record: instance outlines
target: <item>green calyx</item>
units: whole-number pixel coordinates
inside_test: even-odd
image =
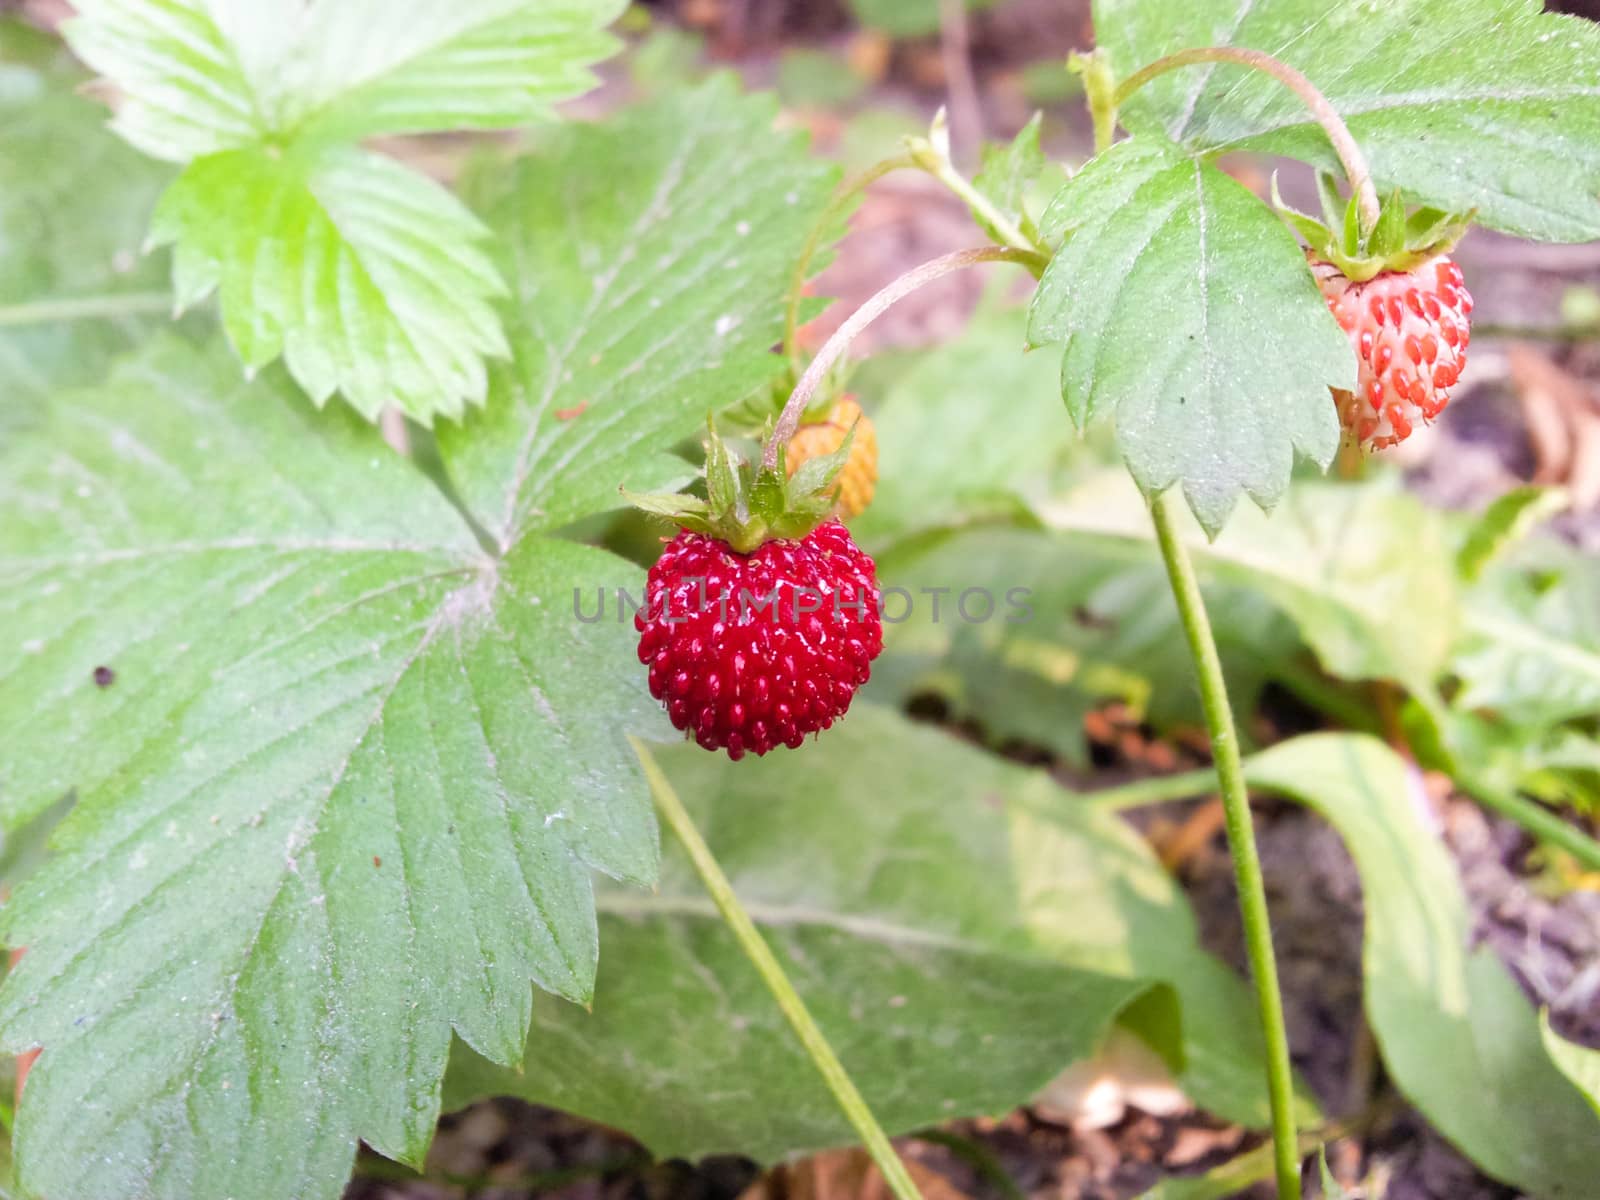
[[[1275,174],[1271,186],[1272,207],[1306,242],[1316,256],[1335,265],[1350,280],[1361,283],[1387,271],[1409,271],[1433,257],[1450,252],[1470,226],[1474,213],[1456,214],[1425,206],[1409,213],[1398,189],[1380,202],[1380,218],[1370,230],[1362,229],[1357,195],[1342,200],[1331,176],[1319,175],[1319,186],[1326,220],[1321,220],[1293,209],[1281,199]]]
[[[623,489],[623,496],[637,509],[673,520],[680,527],[721,540],[737,553],[748,554],[769,540],[803,538],[831,515],[835,504],[830,488],[848,459],[854,435],[853,429],[836,452],[803,462],[791,478],[787,474],[782,454],[775,468],[733,455],[708,416],[704,475],[706,498],[690,494],[637,494]]]

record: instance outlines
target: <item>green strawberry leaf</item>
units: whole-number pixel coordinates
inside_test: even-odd
[[[531,1007],[529,982],[576,1000],[591,997],[597,939],[592,870],[640,883],[655,876],[655,825],[624,733],[666,730],[644,687],[616,589],[643,594],[637,566],[547,534],[620,503],[615,484],[635,466],[661,473],[684,413],[703,421],[706,396],[737,397],[783,368],[771,354],[794,250],[829,189],[830,175],[785,138],[752,176],[721,179],[715,197],[737,218],[765,222],[781,251],[755,253],[721,289],[749,326],[720,365],[638,295],[640,355],[661,345],[663,373],[596,396],[598,426],[523,410],[506,452],[477,459],[472,497],[517,498],[517,520],[487,553],[439,491],[345,413],[315,414],[275,366],[246,386],[217,344],[206,355],[169,341],[126,363],[102,387],[55,397],[51,425],[11,446],[0,480],[0,742],[29,749],[0,765],[0,824],[14,828],[73,789],[81,800],[59,833],[59,852],[5,908],[0,933],[31,950],[0,999],[0,1045],[45,1046],[18,1132],[23,1180],[47,1196],[311,1198],[337,1195],[359,1138],[388,1155],[418,1163],[431,1136],[450,1033],[508,1066],[524,1052]],[[543,203],[548,175],[511,162],[477,181],[521,222],[507,259],[556,241],[578,254],[624,245],[641,213],[599,202],[575,211]],[[772,111],[717,84],[683,101],[659,101],[658,162],[681,164],[657,188],[664,196],[707,144],[703,122],[767,122]],[[566,273],[506,274],[563,312],[562,336],[590,356],[626,333],[601,302],[579,320],[593,285],[575,262]],[[601,197],[636,148],[597,126],[561,135],[568,187]],[[650,217],[669,245],[691,246],[704,211],[691,204]],[[559,459],[517,476],[524,437]],[[659,377],[679,390],[670,420],[655,421]]]
[[[549,115],[551,103],[584,90],[594,82],[587,66],[615,46],[603,28],[621,9],[620,0],[422,0],[397,24],[382,0],[299,0],[285,8],[232,0],[85,0],[67,29],[73,47],[122,93],[113,128],[152,156],[188,165],[162,203],[152,230],[155,242],[175,245],[175,286],[181,306],[220,290],[225,327],[248,372],[283,356],[295,378],[319,405],[337,391],[369,420],[390,403],[424,424],[486,399],[485,357],[504,356],[507,347],[492,303],[505,291],[480,245],[486,232],[438,185],[394,161],[355,149],[355,141],[375,134],[512,126]]]
[[[1501,559],[1510,550],[1523,543],[1533,530],[1568,506],[1571,500],[1562,489],[1527,485],[1513,488],[1493,500],[1471,524],[1457,553],[1457,570],[1464,583],[1476,583],[1488,568]]]
[[[1343,679],[1392,679],[1414,692],[1428,692],[1449,660],[1461,620],[1448,527],[1442,515],[1381,481],[1365,488],[1301,480],[1275,514],[1243,512],[1223,535],[1210,544],[1193,525],[1184,532],[1205,581],[1244,587],[1262,595],[1293,620],[1327,672]],[[1039,511],[1048,527],[1083,537],[1148,540],[1153,536],[1147,511],[1119,472],[1083,480]]]
[[[1600,569],[1591,558],[1551,538],[1526,543],[1489,568],[1464,599],[1462,635],[1450,666],[1462,686],[1453,703],[1463,710],[1492,710],[1508,722],[1527,727],[1600,714]]]
[[[881,1120],[895,1133],[962,1115],[1001,1112],[1024,1102],[1065,1067],[1090,1055],[1113,1019],[1139,998],[1138,1026],[1170,1037],[1181,1014],[1184,1087],[1196,1098],[1257,1124],[1262,1116],[1258,1050],[1235,1005],[1248,1002],[1238,979],[1198,949],[1188,903],[1141,838],[1116,815],[1088,807],[1043,775],[1000,760],[876,705],[862,705],[805,754],[732,764],[687,746],[661,752],[659,759],[751,913]],[[765,1161],[851,1141],[854,1136],[766,991],[728,934],[679,847],[667,845],[657,893],[608,889],[599,896],[605,950],[592,1014],[540,997],[525,1070],[514,1073],[462,1052],[453,1061],[445,1092],[452,1107],[485,1095],[514,1094],[626,1129],[662,1157],[737,1152]]]
[[[104,130],[104,109],[77,93],[86,77],[54,39],[14,21],[0,20],[0,175],[6,182],[0,193],[0,446],[8,430],[33,419],[45,398],[59,385],[85,383],[99,377],[107,361],[166,323],[173,304],[164,282],[165,258],[140,258],[145,228],[169,170],[138,155]]]
[[[886,612],[885,647],[866,694],[884,703],[930,694],[943,698],[955,719],[972,722],[995,745],[1015,739],[1050,750],[1079,765],[1089,765],[1083,718],[1112,699],[1158,729],[1204,723],[1168,582],[1151,543],[1026,529],[974,528],[890,551],[877,559]],[[1223,586],[1208,572],[1207,596],[1234,703],[1240,712],[1252,711],[1274,668],[1301,653],[1301,635],[1267,596],[1244,585]]]
[[[317,421],[278,372],[248,388],[222,356],[163,341],[94,390],[57,397],[48,425],[12,448],[0,497],[0,591],[7,635],[0,647],[0,725],[6,744],[29,748],[0,767],[0,817],[16,825],[71,788],[80,801],[57,834],[57,852],[4,909],[3,939],[30,950],[0,996],[5,1048],[45,1047],[19,1121],[22,1179],[45,1196],[337,1196],[359,1137],[383,1152],[417,1164],[431,1135],[450,1030],[507,1063],[522,1052],[531,981],[576,1000],[590,997],[597,950],[590,869],[645,883],[655,876],[654,824],[621,732],[658,729],[622,624],[576,622],[572,590],[640,586],[637,569],[599,550],[533,537],[491,560],[430,483],[349,419]]]
[[[298,139],[354,141],[374,134],[513,127],[549,116],[553,102],[587,91],[595,82],[588,65],[614,52],[617,42],[603,31],[625,6],[616,0],[417,0],[398,23],[387,0],[297,0],[276,8],[242,0],[79,0],[66,32],[74,51],[124,93],[113,126],[126,140],[155,157],[182,163],[220,151]]]
[[[1231,45],[1263,50],[1300,70],[1327,96],[1365,152],[1380,189],[1400,188],[1409,201],[1455,212],[1474,207],[1484,225],[1540,240],[1578,242],[1600,237],[1600,29],[1584,18],[1542,12],[1540,0],[1395,0],[1366,6],[1341,0],[1201,0],[1180,5],[1130,0],[1095,0],[1096,39],[1124,75],[1161,56],[1190,46]],[[1330,144],[1297,97],[1263,74],[1229,65],[1206,65],[1169,72],[1138,92],[1122,113],[1130,129],[1159,131],[1202,154],[1236,148],[1291,156],[1334,170],[1338,165]]]
[[[1354,388],[1357,362],[1345,337],[1331,317],[1292,235],[1266,206],[1216,168],[1156,136],[1125,141],[1091,161],[1059,194],[1040,224],[1046,242],[1067,239],[1050,262],[1033,299],[1028,337],[1034,345],[1065,344],[1061,388],[1072,418],[1081,428],[1103,419],[1114,422],[1119,448],[1139,485],[1150,496],[1177,485],[1209,535],[1219,533],[1242,491],[1266,509],[1283,497],[1297,455],[1326,467],[1338,447],[1339,426],[1329,387]]]
[[[1281,744],[1251,760],[1246,769],[1251,785],[1287,795],[1314,808],[1342,834],[1361,875],[1365,906],[1364,998],[1367,1015],[1392,1080],[1441,1133],[1487,1173],[1527,1192],[1554,1200],[1576,1200],[1593,1194],[1594,1115],[1543,1050],[1537,1015],[1503,963],[1486,947],[1474,948],[1473,921],[1452,857],[1420,816],[1424,801],[1404,762],[1380,742],[1366,737],[1318,735]]]
[[[189,307],[217,288],[222,298],[223,325],[247,370],[254,371],[281,357],[307,394],[320,406],[337,391],[369,421],[391,403],[425,424],[437,414],[460,416],[466,402],[487,392],[483,355],[502,357],[508,352],[491,300],[505,291],[480,244],[487,231],[446,189],[384,157],[341,146],[311,155],[254,147],[217,153],[193,163],[164,195],[152,224],[153,242],[174,245],[174,279],[179,303]]]
[[[776,107],[769,97],[740,97],[736,82],[725,74],[691,90],[660,98],[598,126],[562,128],[539,158],[468,181],[467,191],[505,249],[507,276],[519,301],[510,317],[511,363],[495,368],[489,409],[439,431],[440,450],[465,501],[496,539],[507,543],[524,529],[558,527],[599,508],[620,507],[619,484],[639,493],[679,486],[693,473],[669,448],[701,431],[708,412],[718,412],[768,383],[782,365],[769,351],[781,339],[783,302],[795,258],[834,181],[834,170],[804,156],[802,135],[773,132]]]
[[[1035,224],[1028,211],[1027,202],[1032,192],[1049,177],[1058,186],[1062,180],[1062,172],[1045,156],[1040,143],[1042,113],[1037,112],[1010,143],[1004,146],[985,144],[982,150],[982,165],[973,180],[974,185],[1000,212],[1025,232],[1034,231]],[[990,236],[998,239],[998,233],[987,220],[975,213],[975,218]]]

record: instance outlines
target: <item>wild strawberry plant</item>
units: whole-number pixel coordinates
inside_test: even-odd
[[[945,256],[887,284],[808,364],[795,339],[802,294],[856,192],[725,76],[590,123],[552,120],[613,48],[611,0],[373,3],[84,0],[67,39],[114,92],[113,137],[57,44],[12,24],[0,28],[0,231],[0,819],[15,891],[0,928],[24,954],[0,993],[0,1039],[14,1054],[41,1048],[15,1117],[19,1188],[44,1198],[336,1196],[358,1144],[420,1166],[441,1108],[512,1092],[628,1129],[657,1153],[781,1155],[863,1137],[902,1196],[915,1189],[882,1134],[1020,1104],[1119,1025],[1145,1039],[1197,1105],[1274,1134],[1279,1195],[1299,1195],[1299,1138],[1324,1120],[1289,1068],[1245,786],[1312,805],[1344,835],[1366,886],[1365,1011],[1396,1086],[1486,1172],[1536,1196],[1580,1197],[1593,1185],[1594,1053],[1561,1038],[1472,932],[1455,868],[1416,809],[1403,760],[1370,737],[1318,734],[1244,757],[1232,716],[1266,683],[1307,678],[1364,729],[1373,685],[1392,691],[1416,754],[1585,862],[1595,844],[1522,795],[1599,797],[1600,644],[1593,565],[1526,533],[1545,501],[1519,493],[1468,524],[1374,482],[1289,481],[1299,461],[1327,468],[1342,437],[1374,447],[1442,414],[1469,341],[1471,299],[1447,256],[1469,222],[1544,241],[1600,237],[1600,34],[1525,0],[1100,1],[1095,54],[1079,58],[1100,146],[1042,208],[1029,198],[1052,175],[1034,123],[963,178],[938,127],[881,169],[923,168],[966,200],[988,245]],[[932,686],[987,728],[1081,755],[1075,714],[1107,697],[1210,727],[1237,859],[1255,992],[1199,948],[1187,900],[1115,807],[1207,786],[1188,779],[1091,799],[900,715],[897,701]],[[991,307],[958,342],[858,373],[875,427],[839,397],[834,374],[854,334],[927,280],[1001,261],[1039,278],[1027,316]],[[687,601],[686,555],[726,583],[880,597],[883,613],[667,624],[667,592]],[[479,152],[449,189],[415,167],[417,147],[372,137],[534,124],[526,139]],[[1259,199],[1217,166],[1234,149],[1286,155],[1285,185],[1321,174],[1322,220]],[[1005,598],[1026,621],[890,620],[894,595]],[[688,528],[664,554],[618,511],[631,502]],[[386,408],[413,419],[399,454],[369,424]],[[727,434],[686,455],[711,413]],[[661,850],[650,795],[676,836]]]

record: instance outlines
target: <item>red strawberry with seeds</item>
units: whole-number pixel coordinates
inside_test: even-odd
[[[1376,450],[1396,445],[1409,436],[1419,421],[1431,421],[1443,411],[1466,363],[1473,303],[1458,266],[1448,256],[1436,256],[1407,271],[1385,271],[1363,282],[1352,281],[1335,265],[1307,252],[1319,287],[1361,361],[1357,392],[1336,392],[1341,420],[1349,436],[1360,445]]]
[[[637,508],[673,519],[681,528],[649,571],[644,604],[635,615],[639,658],[648,668],[648,687],[675,727],[692,735],[704,749],[726,751],[735,761],[749,751],[761,756],[780,744],[798,748],[807,734],[824,730],[845,713],[884,643],[874,562],[830,514],[835,504],[834,485],[852,450],[849,435],[834,453],[805,460],[791,477],[784,468],[782,446],[771,464],[736,462],[713,428],[708,430],[705,476],[707,498],[685,495],[629,496]]]
[[[883,644],[874,564],[840,523],[829,520],[799,539],[768,540],[746,555],[718,539],[688,530],[678,533],[649,572],[645,604],[635,616],[641,662],[648,664],[650,693],[663,703],[674,726],[692,734],[705,749],[725,749],[735,761],[748,751],[760,756],[779,745],[798,747],[806,735],[829,728],[847,709]]]
[[[1408,211],[1398,190],[1379,203],[1375,221],[1368,225],[1357,195],[1341,202],[1331,180],[1323,178],[1324,221],[1287,207],[1273,182],[1273,205],[1307,244],[1306,255],[1318,287],[1360,361],[1355,392],[1332,388],[1340,420],[1350,441],[1366,449],[1383,449],[1403,442],[1420,422],[1430,422],[1442,413],[1466,363],[1473,303],[1458,266],[1448,256],[1470,225],[1471,214],[1454,214],[1426,207]]]

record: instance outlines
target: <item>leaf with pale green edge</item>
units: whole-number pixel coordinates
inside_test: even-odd
[[[1328,1166],[1325,1146],[1318,1149],[1318,1161],[1319,1179],[1322,1191],[1322,1200],[1350,1200],[1349,1194],[1337,1180]]]
[[[156,198],[171,172],[139,155],[104,130],[104,109],[77,93],[86,78],[57,40],[12,20],[0,20],[0,175],[6,182],[0,193],[0,445],[7,429],[27,423],[55,386],[97,379],[109,359],[165,323],[173,304],[164,284],[165,264],[160,258],[141,259],[141,243]]]
[[[1550,1024],[1548,1010],[1540,1010],[1540,1033],[1545,1048],[1558,1068],[1585,1097],[1595,1113],[1600,1118],[1600,1050],[1573,1042],[1556,1033]]]
[[[208,356],[170,340],[127,362],[100,388],[57,396],[49,425],[15,444],[0,471],[0,738],[21,752],[0,766],[0,817],[14,826],[71,788],[80,800],[55,836],[56,851],[3,910],[4,941],[30,949],[0,995],[4,1048],[44,1047],[19,1124],[19,1163],[28,1188],[51,1197],[335,1197],[360,1139],[387,1154],[419,1164],[432,1132],[451,1029],[490,1056],[513,1063],[526,1040],[531,982],[579,1000],[590,997],[597,950],[591,870],[649,883],[657,854],[654,822],[623,732],[663,727],[641,684],[625,625],[576,621],[573,589],[640,587],[639,569],[596,549],[531,536],[491,559],[432,485],[353,418],[316,417],[279,372],[246,386],[218,346]]]
[[[220,151],[302,138],[352,142],[378,134],[507,128],[547,118],[555,102],[585,92],[596,83],[589,66],[613,53],[618,43],[604,30],[625,7],[620,0],[413,0],[399,22],[387,0],[296,0],[267,6],[252,0],[77,0],[77,17],[65,26],[69,42],[86,63],[116,84],[124,96],[113,125],[129,141],[153,156],[181,163]]]
[[[1269,515],[1245,509],[1217,541],[1208,543],[1200,527],[1180,521],[1204,581],[1243,587],[1262,594],[1293,620],[1327,672],[1345,679],[1393,679],[1416,691],[1426,691],[1447,662],[1460,621],[1451,543],[1445,517],[1385,482],[1356,486],[1299,480],[1280,509]],[[1084,479],[1038,509],[1047,527],[1078,536],[1149,541],[1154,538],[1146,505],[1119,472]]]
[[[1492,710],[1511,725],[1533,726],[1600,714],[1600,564],[1554,538],[1525,543],[1492,567],[1464,597],[1462,635],[1449,668],[1462,685],[1453,702],[1458,708]]]
[[[1048,180],[1058,186],[1063,180],[1062,172],[1045,156],[1040,143],[1042,113],[1037,112],[1009,144],[1003,145],[985,144],[982,150],[982,164],[973,181],[974,187],[1002,213],[1027,234],[1037,230],[1028,208],[1029,198]],[[974,217],[985,231],[998,240],[1003,240],[991,222],[975,210]]]
[[[1467,530],[1457,554],[1457,570],[1464,582],[1475,583],[1490,566],[1499,560],[1510,550],[1523,543],[1535,528],[1566,508],[1571,500],[1563,489],[1529,485],[1513,488],[1493,500],[1482,514],[1473,519]]]
[[[1272,1179],[1275,1168],[1274,1145],[1269,1141],[1228,1160],[1199,1175],[1166,1178],[1138,1196],[1136,1200],[1226,1200],[1246,1193],[1253,1185]]]
[[[971,722],[996,744],[1016,740],[1050,750],[1077,764],[1088,765],[1083,718],[1110,699],[1126,704],[1134,716],[1163,731],[1178,725],[1199,726],[1204,722],[1169,585],[1152,545],[1138,540],[1117,541],[1037,530],[984,528],[959,531],[945,540],[916,542],[878,557],[879,578],[884,590],[885,646],[866,694],[883,702],[933,694],[944,700],[954,718]],[[1206,590],[1233,700],[1242,713],[1252,710],[1275,665],[1299,654],[1303,643],[1293,624],[1264,596],[1246,587],[1210,584]]]
[[[1490,1175],[1549,1200],[1576,1200],[1593,1194],[1594,1154],[1600,1131],[1582,1097],[1552,1063],[1542,1047],[1536,1013],[1503,963],[1487,947],[1475,946],[1473,918],[1452,858],[1422,816],[1425,797],[1404,762],[1377,739],[1344,735],[1317,735],[1282,744],[1250,760],[1246,769],[1251,785],[1284,794],[1313,807],[1342,834],[1361,876],[1365,908],[1364,997],[1367,1016],[1394,1084],[1459,1150]]]
[[[216,153],[193,163],[163,195],[150,230],[154,243],[173,246],[175,288],[179,305],[190,307],[215,290],[220,294],[224,328],[247,370],[257,370],[281,357],[304,390],[320,406],[337,392],[370,421],[391,403],[426,425],[437,415],[459,417],[468,401],[481,400],[488,388],[484,356],[504,357],[508,352],[493,300],[506,292],[482,244],[488,231],[447,189],[387,158],[346,146],[301,151],[250,147]]]
[[[1179,1080],[1197,1101],[1255,1125],[1265,1113],[1254,1023],[1237,1020],[1249,1000],[1240,980],[1199,949],[1188,903],[1138,834],[1118,817],[1083,804],[1044,774],[1012,765],[875,704],[860,706],[807,752],[733,764],[685,745],[660,752],[659,760],[731,881],[880,1119],[895,1133],[963,1114],[1005,1111],[1025,1101],[1069,1063],[1090,1053],[1112,1019],[1140,994],[1139,1027],[1168,1039],[1179,1016],[1187,1064]],[[523,1072],[495,1068],[470,1053],[457,1054],[446,1082],[451,1107],[484,1095],[513,1094],[623,1128],[663,1157],[735,1152],[766,1160],[855,1140],[853,1132],[725,927],[679,847],[668,844],[658,892],[601,892],[603,957],[592,1014],[540,997]],[[1182,1013],[1173,1014],[1168,990],[1145,991],[1163,981],[1176,990]]]
[[[1051,260],[1033,298],[1028,339],[1035,345],[1065,344],[1060,388],[1076,425],[1113,421],[1120,450],[1140,487],[1152,495],[1177,485],[1210,535],[1219,532],[1243,492],[1265,509],[1282,498],[1297,456],[1327,467],[1338,447],[1339,426],[1329,387],[1354,388],[1357,360],[1329,312],[1292,235],[1264,204],[1220,170],[1156,136],[1127,141],[1098,156],[1064,187],[1040,223],[1047,244],[1067,239]]]
[[[494,369],[489,409],[439,431],[440,450],[463,497],[498,541],[512,540],[521,529],[557,527],[599,507],[620,507],[619,485],[640,493],[679,486],[691,472],[669,448],[703,429],[708,412],[717,412],[770,382],[783,365],[770,349],[781,339],[783,303],[795,259],[834,182],[833,168],[805,156],[803,134],[773,132],[776,106],[770,97],[741,97],[736,81],[725,75],[594,126],[560,129],[540,157],[468,182],[468,193],[495,233],[517,303],[509,319],[512,361]]]
[[[941,25],[941,0],[848,0],[848,5],[861,25],[897,37],[918,37],[939,32]],[[963,0],[969,12],[981,10],[995,6],[1001,0]]]
[[[1586,241],[1600,236],[1600,30],[1583,18],[1543,12],[1539,0],[1387,0],[1376,5],[1337,0],[1201,0],[1180,5],[1133,0],[1095,0],[1096,39],[1123,76],[1168,53],[1195,46],[1232,45],[1265,51],[1303,72],[1326,96],[1364,150],[1380,189],[1401,188],[1409,201],[1456,211],[1473,208],[1484,225],[1542,240]],[[1131,129],[1158,129],[1202,154],[1237,148],[1290,155],[1333,170],[1339,166],[1328,139],[1295,95],[1260,73],[1221,63],[1174,70],[1139,91],[1120,114]]]
[[[66,29],[73,47],[122,93],[113,128],[152,156],[188,165],[163,200],[152,227],[155,242],[175,245],[175,291],[185,307],[220,291],[225,327],[248,372],[283,356],[299,384],[320,404],[337,391],[370,420],[390,404],[425,424],[485,400],[485,358],[507,353],[494,301],[505,292],[482,247],[486,231],[444,188],[394,161],[356,148],[356,141],[376,134],[510,127],[550,115],[552,103],[592,87],[591,64],[616,46],[603,27],[622,10],[621,0],[419,0],[399,22],[381,0],[296,0],[286,5],[262,5],[250,0],[85,0]]]

